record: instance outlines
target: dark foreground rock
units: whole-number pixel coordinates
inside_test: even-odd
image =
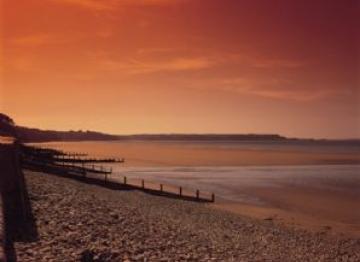
[[[206,205],[152,196],[136,191],[114,191],[96,186],[84,184],[68,179],[40,173],[26,172],[27,184],[39,234],[39,241],[30,243],[16,243],[16,251],[19,261],[237,261],[360,261],[360,240],[338,238],[322,233],[312,233],[297,229],[288,229],[275,224],[271,221],[259,221],[208,208]]]

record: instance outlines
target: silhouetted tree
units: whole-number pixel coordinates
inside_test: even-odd
[[[13,119],[6,115],[2,113],[0,113],[0,134],[4,134],[3,135],[16,137],[15,123]]]
[[[0,113],[0,122],[6,124],[11,125],[15,125],[14,120],[8,116],[2,113]]]

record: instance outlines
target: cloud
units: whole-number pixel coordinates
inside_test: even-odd
[[[137,60],[131,60],[127,62],[123,62],[106,59],[101,62],[100,63],[102,69],[108,71],[121,71],[125,73],[132,74],[157,73],[155,72],[167,72],[184,71],[199,70],[209,68],[215,65],[217,63],[207,58],[199,57],[194,57],[192,58],[176,58],[165,61],[149,61],[145,62]]]
[[[48,0],[54,2],[68,4],[77,6],[96,11],[101,11],[112,10],[117,8],[121,6],[151,6],[162,5],[175,4],[179,2],[186,1],[184,0]]]
[[[175,48],[165,47],[160,47],[156,48],[141,48],[137,49],[136,54],[139,55],[156,54],[173,53],[176,51],[178,51],[179,50]]]
[[[52,42],[52,38],[50,35],[46,34],[35,34],[31,35],[28,35],[15,37],[10,39],[9,42],[14,45],[19,46],[34,47],[43,45],[47,43]]]
[[[17,57],[13,57],[11,60],[7,61],[6,68],[7,69],[9,69],[22,72],[30,72],[34,73],[37,72],[41,72],[41,70],[35,65],[34,60],[36,60],[32,57],[26,57],[21,56]]]
[[[224,59],[231,62],[242,64],[256,68],[261,69],[285,68],[289,69],[294,68],[298,68],[306,65],[306,62],[304,61],[281,57],[275,57],[271,58],[266,56],[262,56],[255,54],[251,55],[239,53],[232,53],[228,54],[223,54]]]
[[[188,84],[189,87],[199,89],[209,90],[209,89],[226,92],[234,93],[240,95],[249,95],[262,97],[272,99],[285,100],[289,100],[301,102],[315,101],[321,99],[337,96],[337,95],[346,94],[340,90],[324,89],[316,88],[315,86],[309,87],[310,86],[302,87],[297,83],[288,79],[270,78],[259,78],[236,77],[232,78],[227,78],[199,80]]]
[[[111,0],[107,1],[101,0],[50,0],[50,1],[67,4],[73,5],[89,9],[99,11],[113,9],[115,1]]]
[[[260,68],[279,68],[277,67],[286,68],[296,68],[301,67],[305,64],[303,62],[294,60],[278,58],[273,59],[265,58],[251,58],[250,61],[253,67]]]

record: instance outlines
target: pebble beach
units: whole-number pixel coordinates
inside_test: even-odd
[[[15,242],[15,251],[19,261],[355,261],[360,261],[360,239],[333,235],[324,231],[314,232],[279,225],[270,220],[255,219],[211,208],[211,204],[204,204],[155,196],[137,191],[112,190],[62,177],[41,173],[25,171],[25,177],[38,233],[38,240],[33,242]]]

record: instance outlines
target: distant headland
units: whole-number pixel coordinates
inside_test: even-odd
[[[70,141],[100,141],[123,140],[157,141],[215,141],[224,142],[228,141],[230,142],[243,141],[286,142],[307,142],[336,143],[341,143],[360,144],[360,139],[329,140],[327,139],[308,139],[290,138],[276,134],[146,134],[124,135],[116,135],[93,131],[72,131],[74,130],[66,131],[42,130],[41,129],[16,126],[15,129],[18,137],[24,142],[35,142]]]

